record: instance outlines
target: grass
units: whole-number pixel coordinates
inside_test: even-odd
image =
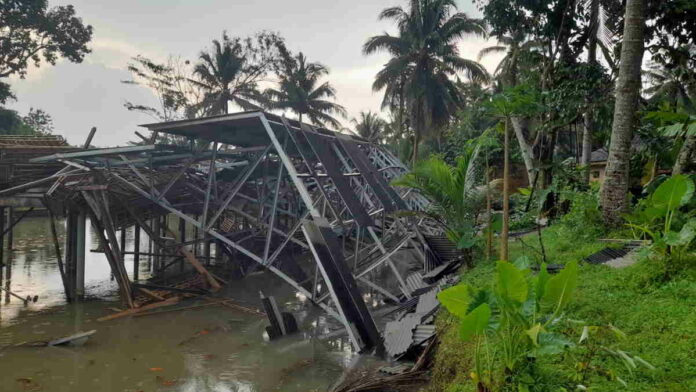
[[[642,260],[634,265],[619,270],[601,265],[582,264],[576,294],[566,313],[568,318],[581,321],[586,325],[614,325],[627,334],[627,338],[619,343],[619,348],[641,357],[655,366],[655,370],[640,368],[631,374],[618,362],[610,361],[607,367],[612,369],[629,384],[626,388],[615,382],[594,375],[586,384],[591,391],[683,391],[696,390],[696,299],[696,275],[693,268],[665,283],[655,279],[656,274],[651,260]],[[474,384],[468,379],[474,354],[470,344],[459,341],[455,319],[443,309],[437,319],[441,345],[436,356],[432,382],[428,391],[474,391]],[[591,236],[585,236],[563,225],[557,225],[545,230],[542,235],[549,263],[564,264],[572,260],[579,260],[607,246]],[[553,380],[554,387],[549,390],[556,391],[561,384],[570,392],[575,384],[569,381],[574,363],[567,356],[540,361],[540,370]],[[479,261],[474,269],[462,272],[462,283],[476,287],[489,286],[494,270],[493,262]],[[525,256],[541,260],[537,235],[533,233],[510,244],[510,260]]]

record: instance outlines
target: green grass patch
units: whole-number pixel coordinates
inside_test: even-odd
[[[585,384],[593,391],[685,391],[696,390],[696,287],[696,274],[693,267],[666,283],[654,280],[655,270],[651,260],[643,260],[629,267],[616,269],[601,265],[583,264],[580,271],[580,279],[576,294],[566,313],[568,319],[581,321],[587,325],[613,325],[626,333],[627,338],[618,344],[621,349],[646,360],[657,368],[651,371],[642,367],[630,374],[620,362],[610,362],[607,367],[614,369],[628,384],[627,388],[615,382],[594,375]],[[474,385],[468,379],[473,361],[473,350],[470,343],[459,342],[456,319],[443,310],[438,316],[437,323],[441,344],[436,355],[432,381],[428,391],[474,391]],[[542,232],[548,263],[564,264],[572,260],[580,260],[608,245],[591,236],[583,236],[580,230],[562,225],[556,225]],[[550,390],[556,391],[561,384],[571,391],[573,383],[567,381],[573,372],[574,361],[567,355],[540,361],[540,371],[548,376]],[[479,261],[474,269],[462,272],[462,283],[477,287],[489,286],[494,270],[494,262]],[[511,261],[523,255],[541,261],[539,241],[535,232],[512,242],[510,248]]]

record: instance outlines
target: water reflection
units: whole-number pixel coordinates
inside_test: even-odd
[[[38,295],[39,301],[25,306],[15,297],[3,295],[0,305],[0,390],[5,391],[169,391],[292,391],[325,390],[334,382],[353,356],[348,343],[341,340],[326,342],[313,338],[329,331],[332,320],[326,318],[277,278],[268,274],[256,274],[227,286],[223,294],[259,307],[258,291],[261,286],[265,294],[275,296],[280,305],[296,314],[301,333],[270,343],[263,337],[266,320],[227,308],[206,307],[191,311],[122,319],[99,323],[95,320],[119,306],[116,283],[112,280],[107,260],[102,253],[90,252],[97,247],[97,239],[88,232],[85,275],[86,291],[90,301],[66,305],[47,218],[35,217],[23,220],[15,229],[15,251],[7,252],[0,284],[21,296]],[[7,347],[22,342],[43,341],[92,328],[98,331],[84,347],[71,348],[59,347]],[[150,260],[141,257],[139,272],[141,279],[149,276]],[[129,275],[133,274],[132,255],[127,255],[126,264]],[[144,232],[140,242],[144,252],[149,248]],[[127,247],[132,248],[133,231],[127,234]],[[59,235],[64,236],[64,228],[59,224]]]

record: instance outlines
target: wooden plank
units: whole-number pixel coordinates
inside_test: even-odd
[[[159,301],[163,301],[166,299],[165,298],[161,296],[146,288],[140,287],[138,287],[138,290],[147,296],[151,298],[155,299]]]
[[[192,253],[185,248],[181,247],[179,251],[192,266],[196,269],[198,273],[204,276],[210,285],[213,291],[217,291],[222,287],[218,282],[207,270],[197,259]]]
[[[142,306],[138,308],[134,308],[125,310],[121,312],[105,316],[97,319],[98,322],[101,322],[120,318],[129,316],[149,310],[172,305],[178,303],[181,299],[178,297],[173,297],[166,300],[159,302]]]

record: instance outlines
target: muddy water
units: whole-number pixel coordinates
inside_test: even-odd
[[[193,392],[216,391],[324,391],[335,382],[349,362],[355,359],[347,342],[319,340],[315,336],[326,332],[330,322],[280,280],[268,274],[258,274],[232,283],[223,294],[253,306],[260,306],[258,291],[261,287],[266,295],[275,295],[280,305],[296,314],[302,333],[269,343],[263,331],[267,321],[256,316],[221,307],[211,307],[96,323],[96,318],[113,312],[110,308],[119,307],[116,283],[111,278],[104,254],[91,252],[95,242],[89,234],[87,239],[86,292],[91,300],[78,304],[65,304],[47,218],[36,217],[23,220],[15,229],[15,250],[6,254],[1,285],[22,296],[39,295],[39,301],[25,306],[17,299],[2,293],[0,306],[0,391],[188,391]],[[11,347],[20,342],[42,341],[93,329],[98,330],[84,347]],[[150,266],[146,258],[140,265],[140,278],[148,277]],[[132,257],[127,255],[126,264],[132,275]],[[141,243],[148,247],[144,234]],[[132,232],[127,241],[132,242]]]

